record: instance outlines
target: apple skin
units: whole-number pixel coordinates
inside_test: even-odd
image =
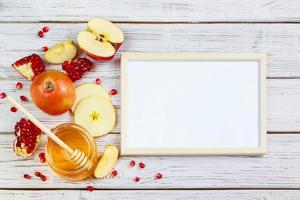
[[[72,106],[75,100],[76,96],[76,92],[75,87],[71,79],[65,74],[61,72],[54,70],[50,70],[40,74],[36,77],[32,83],[30,90],[31,96],[35,105],[39,108],[44,112],[51,115],[59,115],[64,113],[68,111]]]
[[[111,56],[107,57],[103,57],[98,55],[94,55],[93,53],[89,52],[86,50],[82,48],[80,48],[81,51],[88,56],[94,59],[94,60],[101,61],[108,61],[112,60],[120,47],[121,47],[122,43],[118,43],[117,45],[116,43],[115,49],[115,53]]]

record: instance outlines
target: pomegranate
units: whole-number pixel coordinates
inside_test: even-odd
[[[47,33],[49,31],[49,27],[47,26],[46,26],[42,28],[42,32],[45,33]]]
[[[88,186],[87,185],[86,190],[92,192],[94,189],[94,187],[92,186]]]
[[[116,89],[112,89],[110,92],[110,96],[111,95],[113,96],[117,94],[117,90]]]
[[[134,180],[135,182],[139,182],[140,181],[140,177],[135,177]]]
[[[117,170],[113,170],[111,173],[112,178],[113,177],[116,177],[118,174]]]
[[[163,177],[161,173],[156,173],[155,175],[155,179],[162,179],[162,177]]]
[[[61,72],[54,70],[50,70],[52,71],[47,71],[42,73],[35,78],[32,83],[30,90],[33,102],[43,111],[48,114],[53,115],[57,115],[62,114],[69,110],[72,106],[75,100],[75,87],[71,79],[65,74]]]
[[[141,162],[139,163],[139,167],[143,169],[145,166],[145,164]]]
[[[44,37],[44,33],[42,31],[38,31],[38,35],[40,38]]]
[[[19,73],[29,80],[33,80],[37,75],[45,71],[45,65],[42,59],[39,55],[35,54],[32,54],[32,55],[25,57],[19,60],[12,64],[12,67],[16,69]],[[22,85],[17,85],[17,89],[21,89],[22,87]]]
[[[25,119],[26,118],[21,118],[21,120],[15,124],[14,131],[15,138],[14,143],[14,150],[16,154],[24,157],[28,157],[32,155],[35,151],[37,148],[39,144],[41,139],[42,131],[29,120]]]
[[[130,165],[129,163],[130,167],[134,167],[135,165],[135,161],[134,160],[130,161]]]
[[[84,74],[92,69],[93,63],[89,60],[86,58],[74,58],[74,59],[67,61],[66,61],[62,64],[62,68],[68,75],[72,80],[73,81],[75,81],[81,79]]]

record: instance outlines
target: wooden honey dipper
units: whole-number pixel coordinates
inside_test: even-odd
[[[78,149],[73,150],[72,148],[71,148],[66,144],[58,137],[53,133],[45,126],[33,116],[21,105],[15,101],[12,97],[8,96],[7,95],[7,100],[15,106],[16,108],[20,110],[26,115],[28,119],[38,127],[49,137],[58,145],[66,151],[69,155],[69,159],[73,161],[78,166],[87,170],[91,170],[90,169],[92,166],[92,164],[88,157],[85,154],[85,153]]]

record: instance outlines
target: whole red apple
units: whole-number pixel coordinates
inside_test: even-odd
[[[52,70],[41,73],[33,80],[30,90],[31,96],[36,106],[46,113],[52,115],[58,115],[64,113],[69,110],[72,106],[76,98],[75,87],[71,79],[65,74],[61,72],[55,70]]]

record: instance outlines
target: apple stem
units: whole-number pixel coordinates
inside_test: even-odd
[[[53,83],[51,82],[47,82],[45,88],[47,92],[49,92],[53,91],[54,87]]]

